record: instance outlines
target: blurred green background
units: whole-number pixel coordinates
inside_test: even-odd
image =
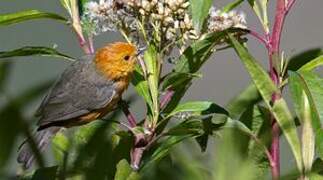
[[[192,100],[211,100],[219,104],[224,105],[231,98],[243,89],[249,82],[249,77],[237,57],[232,50],[218,52],[202,69],[203,75],[201,79],[195,81],[185,98]],[[51,47],[55,46],[60,51],[73,57],[78,57],[82,56],[82,52],[77,43],[77,39],[71,29],[57,22],[49,20],[36,20],[9,26],[0,27],[0,51],[4,51],[26,46],[47,46]],[[322,19],[323,15],[323,0],[312,0],[304,1],[298,0],[296,4],[287,18],[282,40],[282,48],[286,57],[293,55],[308,49],[323,46],[323,37],[322,33],[323,27]],[[20,58],[10,59],[14,62],[6,85],[6,93],[0,93],[0,107],[4,105],[9,99],[23,92],[27,89],[33,86],[55,78],[61,73],[68,64],[67,61],[60,59],[40,57],[26,57]],[[30,9],[36,9],[66,15],[58,0],[0,0],[0,13],[7,13]],[[267,66],[267,54],[264,47],[251,37],[248,44],[254,56]],[[293,161],[291,153],[286,145],[285,141],[281,141],[283,148],[281,153],[282,161],[282,173],[286,172],[290,168]],[[246,13],[247,21],[249,27],[261,32],[258,21],[252,13],[248,5],[246,4],[239,9]],[[95,38],[95,47],[101,47],[103,44],[121,39],[114,33],[105,33]],[[26,107],[24,112],[26,116],[31,117],[40,103],[41,97]],[[137,100],[131,108],[139,118],[143,116],[143,102]],[[16,156],[16,152],[12,153],[10,166],[8,166],[8,172],[15,172],[17,165],[15,161]],[[231,0],[216,0],[213,4],[217,7],[221,7]],[[199,155],[196,159],[207,159],[208,155],[215,152],[210,148],[205,155]],[[191,151],[199,152],[199,148],[193,142],[190,146]],[[274,2],[271,2],[269,13],[271,16],[275,6]],[[176,148],[179,151],[185,151],[187,145]],[[133,94],[132,86],[127,93],[127,97]],[[21,141],[15,143],[17,148]],[[7,120],[0,117],[0,120]]]

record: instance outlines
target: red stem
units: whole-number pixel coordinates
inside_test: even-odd
[[[160,102],[160,108],[162,109],[168,104],[175,92],[172,90],[167,90],[165,95],[163,97]]]
[[[285,0],[277,0],[276,6],[275,19],[273,27],[271,36],[266,35],[269,39],[270,45],[267,47],[269,55],[270,76],[273,81],[278,87],[280,83],[279,78],[279,72],[275,69],[274,64],[279,60],[280,48],[280,44],[282,32],[283,27],[285,19],[290,9],[295,2],[295,0],[287,0],[287,5]],[[272,179],[278,180],[280,176],[280,148],[279,143],[280,129],[278,124],[273,116],[271,117],[272,127],[272,140],[271,147],[270,151],[273,162],[272,167]],[[273,103],[280,98],[280,94],[275,93],[272,97],[272,103]]]
[[[121,99],[119,103],[120,105],[122,110],[126,117],[131,128],[138,126],[136,125],[136,120],[134,116],[129,110],[127,103],[122,100]]]
[[[266,47],[267,48],[269,48],[269,43],[267,39],[255,31],[249,29],[249,34],[251,35],[263,43]]]

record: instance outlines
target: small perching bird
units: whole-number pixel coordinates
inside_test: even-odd
[[[39,116],[38,128],[34,138],[37,146],[42,152],[48,144],[51,138],[63,127],[70,127],[85,124],[104,116],[115,108],[123,93],[127,88],[136,63],[137,53],[136,47],[131,44],[120,42],[116,42],[108,45],[98,50],[95,55],[87,56],[71,64],[63,73],[50,90],[46,97],[43,100],[38,110],[36,115]],[[32,164],[34,157],[27,139],[21,146],[19,150],[18,162],[23,164],[25,168],[29,168]]]

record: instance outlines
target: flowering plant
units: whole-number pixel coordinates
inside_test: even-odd
[[[320,142],[323,137],[321,126],[323,108],[322,103],[322,78],[312,70],[323,64],[321,53],[308,61],[300,61],[303,56],[286,59],[279,48],[281,33],[286,16],[294,4],[296,0],[277,0],[274,22],[271,29],[267,14],[268,0],[249,0],[248,2],[259,19],[264,32],[262,36],[247,26],[244,13],[234,10],[245,1],[237,0],[219,9],[212,6],[213,0],[101,0],[97,1],[79,0],[59,0],[68,13],[68,19],[57,14],[41,12],[34,10],[0,15],[0,25],[7,25],[38,18],[49,18],[66,23],[73,29],[85,54],[95,54],[94,37],[108,31],[120,33],[124,40],[137,46],[139,50],[145,52],[143,56],[138,57],[139,62],[133,75],[132,82],[137,94],[146,104],[145,116],[140,118],[133,115],[131,106],[124,99],[120,103],[120,108],[126,116],[128,123],[118,122],[120,112],[116,111],[104,121],[87,125],[77,129],[71,137],[65,133],[58,133],[53,140],[53,152],[58,165],[46,168],[41,154],[34,148],[38,164],[41,168],[31,175],[25,172],[21,172],[21,177],[35,179],[39,177],[44,179],[51,178],[119,179],[153,179],[163,174],[162,166],[171,156],[171,150],[175,145],[190,139],[196,141],[202,151],[206,151],[210,137],[218,137],[222,140],[219,144],[219,155],[214,158],[216,170],[212,171],[213,167],[201,168],[202,164],[198,162],[188,164],[181,162],[181,153],[176,154],[174,165],[168,162],[166,170],[176,179],[206,179],[263,179],[266,175],[266,168],[271,170],[272,179],[280,179],[279,141],[281,133],[285,136],[295,159],[296,176],[302,179],[318,176],[322,172],[314,168],[322,165],[322,156],[323,148]],[[212,54],[228,48],[234,49],[249,73],[253,83],[237,97],[232,99],[225,108],[211,101],[195,101],[181,102],[182,98],[196,78],[200,76],[199,71]],[[74,61],[75,59],[52,48],[42,47],[25,47],[11,51],[0,52],[0,58],[33,55],[40,55],[60,57]],[[246,46],[247,36],[256,38],[268,50],[269,74],[248,51]],[[296,124],[281,92],[285,86],[289,87],[294,104],[297,119]],[[21,131],[30,137],[30,133],[23,119],[15,117],[20,125],[16,135]],[[0,112],[6,119],[11,116],[6,112],[14,106],[9,106]],[[223,167],[231,162],[236,174],[230,173],[230,167]],[[302,128],[301,139],[297,133],[297,124]],[[167,71],[164,64],[170,64],[171,70]],[[314,161],[315,153],[320,157]],[[0,161],[7,161],[5,157]]]

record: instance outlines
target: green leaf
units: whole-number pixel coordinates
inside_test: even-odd
[[[146,51],[144,55],[144,59],[147,70],[147,77],[150,93],[152,98],[153,106],[152,110],[154,119],[153,121],[156,121],[158,117],[159,107],[159,99],[158,101],[159,94],[158,90],[159,78],[159,66],[157,63],[158,61],[157,52],[154,46],[152,45],[150,45]],[[153,122],[156,123],[158,122]]]
[[[309,136],[311,132],[310,128],[312,128],[315,133],[315,138],[316,148],[320,157],[323,157],[323,142],[322,144],[323,136],[323,132],[321,127],[323,122],[323,115],[322,111],[323,107],[323,90],[322,82],[323,84],[323,79],[311,72],[293,72],[289,71],[289,81],[290,89],[293,99],[296,112],[299,118],[303,120],[304,128],[307,127],[308,131],[304,132]],[[304,142],[309,143],[311,142],[307,136]],[[306,102],[308,102],[308,104],[305,108]],[[308,146],[307,150],[311,149]],[[309,119],[309,122],[306,121]]]
[[[67,19],[59,15],[53,13],[49,13],[43,12],[36,10],[26,10],[28,11],[23,11],[15,13],[5,14],[0,14],[0,26],[3,25],[9,25],[14,24],[25,21],[36,19],[46,18],[61,21],[65,23],[67,23]]]
[[[54,156],[57,162],[62,163],[64,162],[64,159],[66,155],[69,150],[70,146],[70,143],[68,139],[63,133],[60,132],[55,135],[55,136],[52,140],[52,144],[53,144],[52,148],[53,150]]]
[[[72,61],[76,60],[75,59],[71,57],[66,55],[59,52],[55,49],[46,47],[28,46],[24,47],[10,51],[8,51],[0,52],[0,58],[6,58],[24,56],[35,56],[33,55],[39,56],[54,57],[63,58]]]
[[[250,5],[260,21],[266,32],[269,32],[269,26],[267,14],[267,4],[268,0],[262,0],[260,3],[256,0],[248,0],[249,5]]]
[[[244,138],[238,134],[239,142],[236,142],[241,144],[242,149],[241,149],[244,154],[248,154],[248,158],[257,165],[254,172],[257,177],[256,179],[264,179],[270,165],[268,158],[265,152],[265,147],[270,147],[271,139],[271,132],[270,113],[268,109],[264,107],[258,105],[254,105],[247,109],[241,116],[239,120],[243,123],[253,132],[254,136],[258,138],[257,142],[254,138],[249,137],[246,142],[242,140],[246,138]]]
[[[180,104],[170,113],[169,113],[167,117],[170,117],[178,113],[184,112],[188,112],[194,115],[204,115],[214,113],[216,113],[228,115],[228,113],[225,109],[218,105],[214,103],[206,101],[194,101],[192,102],[188,102],[181,104]]]
[[[132,83],[134,86],[137,93],[138,94],[143,97],[145,101],[148,105],[151,110],[152,110],[152,100],[149,89],[148,82],[145,80],[143,75],[141,71],[137,66],[134,72],[132,79]]]
[[[58,166],[53,166],[51,167],[47,167],[39,169],[35,172],[31,179],[32,180],[45,180],[43,179],[49,180],[53,180],[57,179],[57,176]]]
[[[237,53],[248,71],[253,81],[259,92],[267,104],[269,107],[271,99],[273,93],[279,93],[276,87],[271,80],[267,73],[261,66],[237,40],[230,34],[229,36],[234,47]]]
[[[240,137],[236,137],[236,129],[225,129],[221,134],[221,138],[219,142],[220,146],[216,146],[216,155],[211,160],[213,166],[212,170],[213,180],[218,180],[216,179],[224,180],[226,179],[239,180],[256,179],[254,171],[256,166],[255,164],[251,163],[251,161],[246,158],[246,154],[241,154],[239,150],[239,145]],[[240,125],[234,124],[238,126]],[[238,122],[240,121],[235,121]]]
[[[153,164],[158,162],[163,158],[169,154],[171,149],[175,145],[190,137],[192,137],[192,135],[185,135],[183,136],[172,136],[167,138],[158,144],[157,148],[149,158],[143,165],[142,170],[143,171],[148,168]]]
[[[179,58],[174,69],[174,72],[181,73],[190,73],[192,74],[197,72],[210,56],[214,51],[214,46],[220,42],[218,41],[225,37],[225,32],[214,32],[216,33],[211,33],[207,34],[204,38],[195,42],[190,46],[186,48],[182,55]]]
[[[322,66],[323,64],[323,56],[320,56],[316,58],[307,63],[300,68],[299,71],[311,71],[318,67],[318,66]]]
[[[207,18],[209,13],[209,9],[211,8],[213,0],[190,0],[192,14],[192,18],[195,29],[196,29],[199,31],[200,31],[204,23],[206,18]]]
[[[235,0],[235,1],[228,4],[222,8],[222,12],[225,12],[226,13],[232,10],[238,6],[243,2],[245,1],[243,0]]]
[[[78,127],[77,131],[74,133],[71,144],[78,146],[82,146],[86,144],[98,129],[102,126],[103,122],[99,121]]]
[[[313,99],[309,93],[309,97],[305,92],[307,87],[303,87],[302,78],[298,77],[297,73],[289,72],[289,78],[290,90],[293,98],[296,114],[297,112],[298,117],[302,122],[302,153],[305,173],[308,173],[311,169],[312,164],[314,160],[315,146],[315,140],[313,124],[315,128],[315,126],[319,125],[319,119],[317,119],[317,115],[314,115],[316,110],[313,106]]]
[[[196,119],[197,120],[193,119],[194,120],[187,120],[183,122],[182,122],[176,126],[169,129],[167,133],[165,133],[166,135],[175,136],[180,136],[192,134],[195,135],[201,135],[203,132],[203,127],[202,120]]]
[[[246,68],[258,90],[267,106],[271,111],[282,130],[291,148],[293,153],[296,160],[297,165],[300,171],[303,169],[301,154],[301,149],[296,127],[292,116],[287,106],[286,102],[282,98],[275,101],[273,107],[271,104],[271,98],[274,93],[279,94],[278,90],[271,80],[267,73],[248,52],[233,36],[229,34],[230,39],[236,51]]]
[[[175,89],[178,87],[182,86],[182,84],[187,82],[195,77],[201,77],[201,75],[197,74],[185,73],[175,72],[167,75],[163,81],[162,91],[163,90],[170,88]]]
[[[90,0],[78,0],[79,12],[80,17],[82,17],[82,16],[84,12],[84,10],[85,6],[84,8],[85,4]]]
[[[321,55],[323,55],[323,51],[319,48],[314,48],[300,53],[294,56],[290,59],[288,63],[287,70],[296,71],[302,67],[304,65],[310,62],[315,59]]]
[[[286,138],[290,145],[296,161],[298,169],[301,170],[303,167],[302,161],[300,144],[297,132],[297,128],[296,127],[292,116],[285,101],[282,99],[280,99],[275,102],[273,107],[271,110],[275,118],[282,130]]]
[[[130,180],[139,179],[139,175],[135,172],[132,169],[127,161],[128,160],[123,159],[118,163],[116,169],[117,167],[116,174],[114,180]]]
[[[255,85],[253,84],[251,84],[245,89],[237,96],[230,100],[226,107],[226,108],[229,112],[231,118],[237,119],[240,116],[242,112],[247,109],[247,108],[252,106],[260,101],[261,101],[261,97]]]
[[[182,55],[179,58],[174,68],[172,73],[167,76],[170,77],[175,76],[179,73],[190,74],[194,74],[198,72],[201,67],[209,58],[214,51],[215,46],[225,37],[226,33],[224,32],[216,32],[214,33],[209,33],[203,38],[195,42],[190,46],[186,48]],[[185,77],[186,80],[178,79],[176,80],[184,82],[180,84],[182,85],[176,87],[176,89],[170,88],[174,93],[173,97],[164,110],[164,112],[169,112],[176,107],[179,102],[184,95],[186,91],[190,86],[192,78]],[[229,32],[236,32],[241,30],[233,29]]]

